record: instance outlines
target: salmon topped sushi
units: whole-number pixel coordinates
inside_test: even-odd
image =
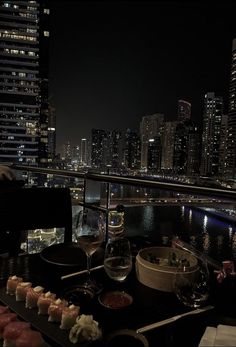
[[[25,301],[26,299],[26,295],[28,290],[32,285],[32,283],[30,282],[22,282],[18,283],[18,284],[16,288],[16,301]]]
[[[9,312],[9,307],[8,306],[4,306],[0,305],[0,315],[4,313],[9,313],[10,311]]]
[[[6,325],[13,321],[16,321],[17,317],[17,314],[13,313],[2,313],[4,314],[0,315],[0,338],[2,338],[3,331]]]
[[[67,307],[68,303],[66,300],[57,299],[52,303],[50,305],[48,309],[48,314],[49,316],[48,321],[51,322],[61,322],[63,308]]]
[[[38,314],[41,315],[47,315],[48,313],[48,309],[50,305],[50,304],[54,302],[56,297],[56,294],[52,293],[49,291],[45,293],[42,293],[39,297],[37,302],[38,310]]]
[[[40,286],[37,286],[33,288],[31,287],[27,290],[26,299],[26,303],[25,307],[30,309],[36,307],[37,307],[37,302],[39,297],[43,292],[44,288]]]
[[[30,323],[21,321],[12,321],[6,325],[3,331],[4,344],[2,345],[5,347],[15,347],[15,340],[21,335],[22,331],[26,329],[30,329]]]
[[[14,275],[15,276],[10,276],[7,281],[6,289],[6,293],[10,295],[15,295],[16,291],[16,288],[19,283],[23,281],[24,280],[20,277],[18,277]]]
[[[41,333],[40,332],[29,329],[24,329],[26,330],[23,330],[19,337],[15,340],[15,347],[43,347],[45,343]]]
[[[76,318],[78,317],[80,309],[80,307],[72,304],[68,307],[64,307],[62,310],[62,315],[60,328],[63,329],[71,329],[72,327],[76,322]]]

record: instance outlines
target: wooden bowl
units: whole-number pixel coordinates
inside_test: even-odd
[[[187,277],[190,279],[194,277],[194,275],[197,270],[198,266],[197,267],[198,262],[196,257],[183,250],[167,247],[149,247],[140,250],[136,257],[136,274],[139,281],[143,284],[151,288],[156,289],[167,292],[173,292],[174,284],[174,277],[176,274],[178,260],[186,260],[186,264],[185,269],[182,273],[178,272],[178,273]]]

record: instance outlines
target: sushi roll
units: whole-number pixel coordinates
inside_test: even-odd
[[[24,280],[20,277],[18,277],[14,275],[15,276],[10,276],[7,281],[6,292],[7,294],[11,295],[15,295],[16,291],[16,288],[19,283],[23,281]]]
[[[51,322],[61,322],[63,308],[65,308],[68,304],[69,303],[65,300],[58,299],[51,303],[48,309],[48,314],[49,316],[48,321]]]
[[[15,347],[15,340],[21,335],[22,331],[26,329],[30,329],[30,323],[21,321],[13,321],[6,325],[3,331],[3,336],[4,340],[3,347]]]
[[[30,308],[29,309],[37,307],[37,302],[39,297],[42,293],[44,289],[44,288],[40,286],[37,286],[33,288],[31,287],[27,290],[26,299],[26,308]]]
[[[4,306],[0,305],[0,315],[5,313],[9,313],[10,311],[9,312],[9,307],[8,306]]]
[[[60,328],[63,329],[70,329],[76,322],[76,318],[78,317],[80,309],[80,307],[72,304],[68,307],[64,307],[62,310],[62,315]]]
[[[15,340],[15,347],[42,347],[45,345],[45,341],[44,341],[41,333],[40,332],[29,329],[24,329],[26,330],[23,330],[19,337]]]
[[[0,338],[2,338],[3,331],[6,325],[13,321],[16,321],[17,317],[17,314],[13,313],[3,313],[0,317]]]
[[[50,305],[50,304],[54,302],[56,297],[56,294],[52,293],[49,291],[45,293],[42,293],[39,297],[37,302],[38,310],[38,314],[41,315],[47,315],[48,313],[48,309]]]
[[[18,283],[18,284],[16,288],[16,301],[25,301],[26,299],[26,295],[28,290],[32,285],[32,283],[30,282],[22,282]]]

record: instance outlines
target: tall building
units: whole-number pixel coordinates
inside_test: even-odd
[[[87,140],[86,138],[82,138],[81,140],[80,153],[80,164],[86,166],[88,163],[88,151]]]
[[[161,167],[163,170],[170,171],[173,169],[173,164],[174,148],[175,130],[176,132],[177,121],[169,121],[164,123],[163,139],[162,154],[162,160]]]
[[[235,142],[236,136],[236,37],[232,44],[232,57],[231,70],[229,88],[228,112],[228,128],[227,151],[227,164],[226,168],[227,174],[230,178],[236,178],[236,140]]]
[[[0,118],[0,161],[36,165],[47,165],[48,159],[48,117],[49,113],[48,94],[48,51],[49,31],[48,27],[49,23],[49,10],[45,0],[29,1],[11,1],[0,1]]]
[[[163,130],[164,124],[164,115],[162,114],[157,113],[152,115],[147,115],[143,117],[142,118],[140,125],[141,148],[141,168],[145,170],[147,170],[148,166],[148,152],[149,140],[152,139],[157,136],[160,136],[162,141]]]
[[[197,148],[199,152],[199,143],[196,142],[199,138],[198,129],[192,120],[188,119],[182,122],[178,122],[176,127],[174,144],[173,167],[174,171],[179,174],[187,174],[188,171],[192,173],[195,167],[195,163],[197,160]]]
[[[151,139],[149,139],[148,150],[148,154],[147,167],[149,172],[153,174],[160,172],[161,168],[161,160],[162,150],[161,139],[160,135],[158,135]]]
[[[70,141],[68,141],[62,145],[62,158],[68,163],[70,163],[72,158],[72,147]]]
[[[226,114],[222,115],[220,131],[220,137],[219,156],[219,171],[220,175],[225,176],[225,175],[227,172],[227,147],[228,129],[228,115],[224,115]]]
[[[217,97],[214,92],[210,92],[205,95],[204,101],[203,122],[202,147],[201,166],[201,173],[204,175],[214,176],[219,174],[219,154],[220,142],[221,126],[221,122],[223,111],[223,102],[222,97]]]
[[[178,107],[177,118],[178,122],[182,122],[191,118],[191,103],[190,103],[187,101],[181,99],[179,100],[178,101]]]
[[[107,164],[107,155],[108,151],[107,142],[107,134],[105,130],[99,129],[92,129],[91,144],[91,164],[92,168],[96,168],[101,169],[105,168]]]
[[[200,133],[198,127],[194,124],[192,122],[192,126],[189,127],[188,137],[187,156],[187,175],[191,176],[192,175],[199,174],[200,172],[200,150],[201,140]]]
[[[124,166],[129,169],[133,170],[136,169],[140,169],[141,157],[141,145],[140,138],[136,132],[131,130],[132,129],[127,129],[125,135],[124,157]]]
[[[111,167],[115,169],[121,167],[122,159],[122,137],[121,132],[116,130],[113,130],[107,133],[108,140],[107,147],[108,152],[107,161],[107,163],[106,164],[111,166]]]
[[[48,124],[48,157],[49,161],[53,161],[54,157],[55,159],[56,151],[56,115],[55,108],[50,105],[49,105]]]

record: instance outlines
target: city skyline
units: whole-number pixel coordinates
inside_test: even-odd
[[[137,130],[142,117],[156,112],[163,113],[167,120],[175,120],[177,113],[177,103],[179,98],[191,102],[193,119],[198,122],[202,121],[204,94],[213,91],[227,102],[230,71],[232,39],[236,36],[236,26],[233,20],[233,15],[236,5],[232,2],[202,3],[197,1],[185,2],[135,1],[87,2],[77,1],[51,1],[51,14],[50,49],[51,53],[50,70],[50,91],[51,101],[56,108],[57,126],[57,148],[69,139],[73,145],[80,142],[81,137],[89,137],[91,128],[99,128],[108,130],[129,128]],[[61,59],[57,59],[60,51]]]

